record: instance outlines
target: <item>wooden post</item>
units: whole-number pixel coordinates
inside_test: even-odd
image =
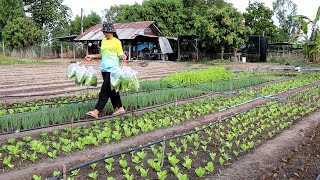
[[[67,173],[66,175],[67,170],[66,165],[63,165],[63,180],[67,180]]]
[[[177,61],[180,61],[181,59],[181,55],[180,42],[178,38],[178,56]]]
[[[76,53],[75,50],[75,43],[73,41],[73,59],[75,60]]]
[[[129,55],[128,60],[131,61],[131,53],[132,45],[130,40],[129,42],[129,48],[128,57]]]
[[[74,116],[72,116],[71,119],[71,137],[72,143],[74,141],[73,134],[74,129],[73,124],[74,120]]]
[[[164,158],[165,154],[165,137],[164,135],[163,142],[163,147],[162,156],[161,167],[163,167],[165,156]]]
[[[4,106],[6,110],[6,113],[9,114],[8,106],[7,103],[8,105],[7,100],[7,93],[4,100]]]
[[[61,42],[61,59],[63,59],[63,42]]]
[[[199,52],[198,45],[198,41],[199,40],[195,39],[196,45],[195,44],[196,48],[196,52],[197,50],[196,56],[197,62],[199,59]]]
[[[175,116],[177,112],[177,97],[175,100]]]
[[[88,46],[89,48],[89,41],[87,41],[86,51],[86,55],[90,54],[89,53]]]
[[[4,41],[2,41],[3,50],[3,54],[5,57],[5,46]]]

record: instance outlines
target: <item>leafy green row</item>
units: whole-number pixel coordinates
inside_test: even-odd
[[[92,179],[102,178],[110,180],[117,179],[131,179],[135,178],[152,179],[177,179],[182,180],[203,178],[211,173],[215,173],[228,162],[232,162],[239,156],[244,154],[253,148],[272,138],[278,133],[289,127],[304,116],[320,108],[320,98],[315,99],[310,97],[313,101],[309,103],[268,103],[266,107],[254,108],[246,112],[237,115],[219,123],[204,128],[204,130],[181,138],[171,140],[167,142],[165,141],[158,145],[153,145],[149,148],[144,148],[138,151],[116,157],[107,158],[104,162],[94,163],[82,169],[78,169],[71,172],[69,178],[70,180],[85,177]],[[53,175],[61,174],[59,171],[55,171]]]
[[[71,118],[74,117],[76,121],[88,117],[85,113],[95,108],[95,102],[87,103],[83,103],[67,105],[57,108],[51,108],[43,110],[16,114],[6,115],[0,116],[0,124],[2,132],[21,130],[63,123],[70,122]],[[176,100],[177,99],[183,99],[202,95],[204,92],[200,90],[195,90],[188,88],[175,90],[175,89],[164,91],[155,91],[148,93],[142,93],[138,95],[127,96],[122,98],[123,103],[124,107],[128,110],[135,109]],[[114,111],[112,106],[109,102],[104,109],[104,114]]]
[[[128,115],[122,119],[117,118],[113,121],[107,121],[102,124],[97,121],[90,126],[76,127],[73,134],[74,141],[71,141],[71,128],[66,128],[63,130],[55,130],[51,132],[43,133],[36,135],[33,137],[24,137],[17,139],[8,139],[7,144],[1,145],[1,151],[4,157],[11,157],[15,163],[10,163],[14,166],[8,166],[9,168],[13,168],[25,161],[30,161],[35,162],[39,159],[49,158],[54,158],[64,153],[69,153],[78,150],[82,150],[86,148],[103,144],[107,144],[137,135],[141,133],[149,132],[159,128],[171,126],[190,120],[203,115],[212,113],[224,108],[238,104],[250,100],[249,96],[236,96],[228,98],[221,96],[221,97],[197,101],[190,103],[174,106],[176,105],[170,106],[164,109],[152,111],[139,116]]]

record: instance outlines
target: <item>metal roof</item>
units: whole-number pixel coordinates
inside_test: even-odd
[[[119,39],[124,40],[128,40],[135,39],[135,37],[139,35],[154,36],[160,35],[162,34],[160,30],[155,25],[154,21],[144,21],[142,22],[118,23],[114,24],[114,26],[117,32]],[[93,41],[102,40],[105,36],[104,37],[102,30],[102,24],[98,24],[94,26],[85,31],[84,33],[78,36],[73,40],[77,41]],[[147,34],[145,30],[149,28],[153,31],[151,32],[147,32]]]

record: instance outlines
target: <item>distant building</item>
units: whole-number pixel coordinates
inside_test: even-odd
[[[124,51],[128,52],[128,60],[135,59],[146,59],[150,60],[155,59],[160,59],[164,60],[166,54],[170,54],[174,52],[173,51],[169,41],[177,38],[171,38],[163,37],[162,33],[156,25],[154,21],[145,21],[141,22],[117,23],[113,24],[117,32],[118,37],[122,42],[124,47]],[[102,24],[97,24],[87,30],[82,34],[76,37],[74,41],[78,42],[82,42],[86,45],[87,49],[87,54],[95,54],[100,52],[100,45],[101,41],[104,37],[102,30]]]

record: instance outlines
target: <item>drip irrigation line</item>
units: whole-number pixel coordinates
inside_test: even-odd
[[[26,95],[12,95],[0,96],[0,99],[5,98],[22,98],[42,96],[46,96],[61,95],[70,93],[83,91],[88,90],[97,90],[100,88],[95,88],[91,87],[87,89],[75,90],[70,91],[62,93],[52,93],[44,94]],[[133,94],[143,92],[147,92],[156,90],[160,90],[173,89],[182,88],[186,86],[192,86],[200,84],[198,83],[199,84],[193,83],[191,84],[178,86],[170,88],[161,88],[145,90],[141,91],[125,93],[126,94]],[[271,74],[263,74],[262,75],[258,75],[245,77],[241,78],[235,78],[231,80],[238,80],[250,78],[263,77]],[[224,80],[216,80],[212,82],[224,81],[228,81],[228,79]],[[276,76],[278,76],[278,73],[274,73],[273,75],[272,73],[271,75]],[[144,81],[142,82],[146,82],[148,81]],[[205,84],[207,83],[202,83]],[[280,72],[279,74],[281,74]],[[150,82],[152,82],[151,80]]]
[[[83,89],[79,90],[72,90],[62,93],[58,93],[42,94],[26,95],[10,95],[0,96],[0,99],[7,98],[21,98],[36,97],[47,96],[60,95],[64,95],[76,92],[86,91],[87,89]],[[96,90],[99,88],[89,88],[88,90]]]
[[[168,106],[174,104],[178,102],[179,103],[191,101],[204,99],[211,96],[221,94],[227,94],[231,92],[229,91],[227,92],[216,92],[207,94],[203,96],[195,97],[186,99],[182,99],[178,101],[174,101],[157,105],[141,108],[137,109],[139,110],[135,110],[127,111],[127,112],[120,115],[112,115],[104,116],[99,118],[95,118],[79,120],[75,122],[73,122],[73,124],[77,124],[82,123],[94,121],[106,120],[111,119],[115,117],[119,117],[127,114],[131,114],[152,109],[155,109]],[[23,130],[19,130],[8,132],[0,133],[0,136],[12,134],[25,132],[42,129],[70,124],[69,120],[68,122],[51,125],[45,126],[29,129]],[[275,94],[263,96],[256,97],[255,100],[265,98],[269,98],[276,95],[280,93],[286,92],[286,90],[282,91]],[[67,108],[67,106],[63,107],[56,108],[50,110],[55,110],[65,108]],[[298,87],[301,87],[315,83],[315,82],[310,83]],[[31,112],[26,112],[26,114],[29,113],[34,113],[35,111]],[[249,100],[250,102],[255,101],[253,100]],[[233,106],[231,107],[237,107],[237,105]],[[41,112],[40,110],[36,112]],[[292,89],[296,89],[294,88],[289,88]],[[11,116],[9,115],[4,115],[7,116]],[[244,104],[246,103],[242,103],[240,104]],[[240,90],[236,91],[239,92]],[[20,115],[21,113],[17,114]],[[320,80],[319,81],[315,81],[320,82]],[[224,108],[227,109],[229,108]]]
[[[169,141],[175,139],[176,139],[194,134],[204,131],[219,123],[224,122],[229,119],[238,115],[241,114],[245,113],[253,109],[248,109],[234,114],[232,115],[227,116],[222,119],[218,121],[216,121],[199,129],[186,133],[185,133],[179,135],[173,136],[152,142],[138,147],[132,148],[128,150],[117,153],[110,155],[91,161],[85,163],[77,166],[71,167],[73,168],[68,169],[66,173],[69,174],[73,171],[90,165],[96,163],[103,161],[107,159],[117,157],[123,154],[127,154],[133,152],[146,148],[147,148],[153,145],[159,144],[165,141]],[[49,178],[47,179],[49,180],[53,180],[61,178],[62,174],[56,176]],[[263,105],[255,107],[255,108],[259,108],[268,107],[277,103],[272,103],[274,104]]]
[[[154,91],[167,90],[177,89],[184,88],[193,88],[190,86],[201,86],[205,91],[212,92],[212,90],[208,89],[203,86],[204,84],[208,84],[209,85],[211,83],[200,83],[198,84],[187,85],[171,88],[163,88],[150,90],[140,91],[133,93],[126,93],[123,95],[121,96],[126,97],[130,95],[130,94],[133,95],[141,93],[148,92],[150,93]],[[42,106],[47,106],[60,105],[73,104],[86,103],[86,101],[93,101],[99,99],[95,97],[96,98],[93,98],[85,100],[74,101],[62,103],[51,103],[37,104],[35,105],[39,107]],[[36,106],[34,105],[28,105],[26,106],[20,106],[8,107],[4,107],[0,108],[0,110],[6,110],[20,108],[28,108]],[[269,80],[266,82],[264,82],[256,84],[254,85],[261,85],[266,84],[271,82],[273,80],[269,81]],[[251,86],[246,86],[248,87],[240,88],[241,89],[245,89]],[[247,78],[240,79],[240,78],[236,80],[244,80]],[[228,89],[231,90],[236,90],[236,88],[234,89]],[[227,80],[222,80],[225,81],[229,81]],[[288,79],[284,79],[282,80],[286,80]],[[215,82],[214,80],[212,83]],[[215,91],[218,92],[220,91]],[[233,80],[235,80],[234,78]],[[254,86],[253,84],[252,86]]]
[[[73,124],[76,124],[88,122],[106,120],[111,119],[116,117],[120,117],[128,114],[139,113],[139,112],[149,110],[156,109],[167,106],[172,105],[178,102],[179,103],[197,100],[206,99],[210,96],[212,96],[211,94],[207,94],[203,96],[202,96],[185,99],[182,99],[178,101],[174,101],[166,103],[162,103],[162,104],[145,107],[144,107],[134,110],[127,111],[127,112],[120,115],[109,115],[98,118],[92,118],[84,119],[73,122]],[[1,133],[0,132],[0,136],[12,134],[27,132],[37,130],[53,127],[61,126],[71,124],[68,120],[67,122],[56,124],[50,125],[34,128],[23,130],[19,130]],[[50,109],[52,110],[56,110],[61,108],[68,108],[66,107],[61,107],[54,109]],[[219,93],[216,93],[213,95],[218,94],[223,94],[223,92]],[[31,112],[27,112],[25,113],[29,113]]]

